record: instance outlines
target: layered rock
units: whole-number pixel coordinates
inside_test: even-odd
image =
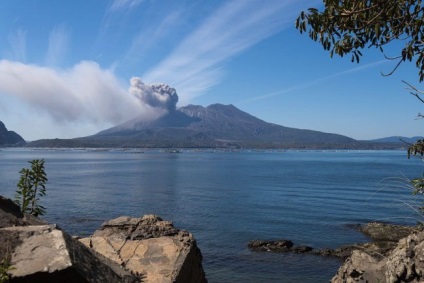
[[[176,229],[170,221],[163,221],[160,217],[153,215],[147,215],[141,218],[120,217],[104,223],[101,228],[94,233],[92,237],[80,239],[80,241],[98,253],[112,260],[143,279],[143,282],[156,282],[160,283],[173,282],[189,283],[192,282],[207,282],[205,276],[201,263],[202,257],[195,240],[192,235],[186,231]]]

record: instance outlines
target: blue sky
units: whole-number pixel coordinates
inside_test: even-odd
[[[46,138],[70,138],[89,135],[137,116],[153,117],[157,111],[137,98],[130,90],[132,76],[142,79],[137,81],[144,87],[154,83],[164,83],[176,89],[179,98],[178,107],[190,104],[207,105],[215,103],[231,104],[265,121],[286,126],[341,134],[358,139],[369,139],[395,135],[411,136],[420,135],[423,121],[415,119],[422,106],[406,89],[400,80],[405,80],[419,88],[418,71],[412,63],[403,64],[393,76],[383,77],[380,72],[390,72],[395,63],[387,61],[381,53],[373,49],[366,50],[360,64],[350,63],[350,57],[331,59],[318,43],[311,41],[307,35],[301,35],[294,27],[295,18],[304,8],[321,6],[321,1],[277,0],[194,1],[188,0],[91,0],[59,1],[16,0],[0,2],[0,36],[2,43],[0,50],[0,120],[27,140]],[[387,55],[396,55],[402,43],[385,50]]]

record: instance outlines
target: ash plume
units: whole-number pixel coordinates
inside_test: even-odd
[[[178,96],[175,89],[165,84],[157,84],[147,85],[142,82],[141,78],[137,77],[131,77],[130,83],[129,92],[136,97],[142,102],[152,107],[156,108],[160,108],[171,112],[176,110],[176,105],[178,101]]]

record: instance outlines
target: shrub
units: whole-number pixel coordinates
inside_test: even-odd
[[[45,213],[45,207],[39,204],[39,197],[45,196],[46,192],[45,184],[48,180],[44,168],[44,159],[36,159],[28,162],[31,164],[31,169],[23,168],[18,172],[21,174],[20,179],[17,185],[18,189],[16,191],[15,199],[15,203],[19,206],[22,212],[31,214],[35,216],[44,215]]]

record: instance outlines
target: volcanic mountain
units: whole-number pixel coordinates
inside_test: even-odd
[[[264,144],[287,145],[338,144],[348,144],[355,143],[355,140],[344,136],[308,130],[303,130],[285,127],[263,121],[231,105],[214,104],[205,108],[197,105],[187,105],[169,113],[154,121],[147,122],[137,118],[99,133],[91,137],[95,139],[115,139],[147,142],[152,145],[157,142],[163,145],[175,143],[182,145],[195,146],[244,145],[257,145]]]
[[[189,105],[170,112],[156,120],[149,121],[139,118],[134,119],[91,136],[69,140],[47,140],[33,142],[30,146],[113,147],[236,147],[269,148],[293,147],[300,148],[304,147],[313,148],[355,148],[358,141],[345,136],[309,130],[296,129],[268,123],[240,110],[232,105],[213,104],[207,107]]]

